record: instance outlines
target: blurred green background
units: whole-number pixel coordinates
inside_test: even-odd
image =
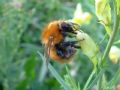
[[[89,34],[98,45],[100,45],[100,51],[102,52],[106,46],[107,38],[106,38],[102,44],[98,43],[104,38],[105,32],[104,27],[98,23],[98,21],[95,14],[95,9],[94,0],[0,0],[0,90],[62,90],[61,86],[60,85],[54,77],[49,73],[47,75],[41,83],[40,79],[40,75],[44,72],[41,71],[42,66],[42,62],[41,58],[36,51],[41,51],[39,52],[43,53],[43,47],[40,40],[41,32],[43,28],[48,22],[61,19],[66,20],[71,19],[76,8],[77,3],[81,3],[82,5],[83,11],[85,11],[91,13],[92,17],[92,18],[89,24],[85,24],[80,27],[85,31],[83,32],[85,32]],[[76,54],[75,59],[68,67],[70,68],[70,72],[73,77],[75,78],[76,82],[79,82],[81,87],[84,85],[91,72],[93,67],[91,62],[85,55],[84,56],[80,50]],[[51,63],[54,67],[59,73],[62,77],[66,72],[65,65],[55,62],[51,61]],[[109,79],[113,74],[114,73],[112,69],[114,68],[108,70],[107,74],[109,74],[107,78]]]

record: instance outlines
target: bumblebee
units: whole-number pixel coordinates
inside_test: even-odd
[[[79,27],[78,25],[69,21],[53,21],[51,22],[46,26],[45,27],[42,32],[41,39],[43,44],[45,48],[45,52],[46,58],[48,57],[52,59],[53,60],[57,61],[61,63],[66,63],[72,60],[73,57],[76,52],[76,49],[81,47],[77,46],[77,41],[73,40],[75,41],[66,40],[67,37],[72,38],[74,38],[72,37],[76,34],[75,30],[78,29],[75,27]]]

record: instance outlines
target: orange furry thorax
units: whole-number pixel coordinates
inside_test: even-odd
[[[54,37],[53,42],[55,44],[60,43],[58,42],[62,41],[63,37],[60,31],[59,32],[59,28],[58,25],[59,21],[54,21],[50,23],[44,28],[44,29],[42,33],[42,42],[43,44],[47,44],[49,40],[50,35],[51,36]]]

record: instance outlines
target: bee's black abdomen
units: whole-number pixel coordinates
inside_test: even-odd
[[[57,54],[59,56],[62,58],[68,58],[72,56],[75,52],[76,50],[75,51],[74,44],[76,43],[68,42],[60,42],[60,43],[55,45]]]

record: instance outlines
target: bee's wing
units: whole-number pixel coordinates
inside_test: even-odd
[[[45,44],[45,50],[44,55],[46,63],[47,69],[48,67],[49,60],[50,50],[53,44],[53,37],[51,36],[50,35],[48,43],[47,44],[46,46]]]

